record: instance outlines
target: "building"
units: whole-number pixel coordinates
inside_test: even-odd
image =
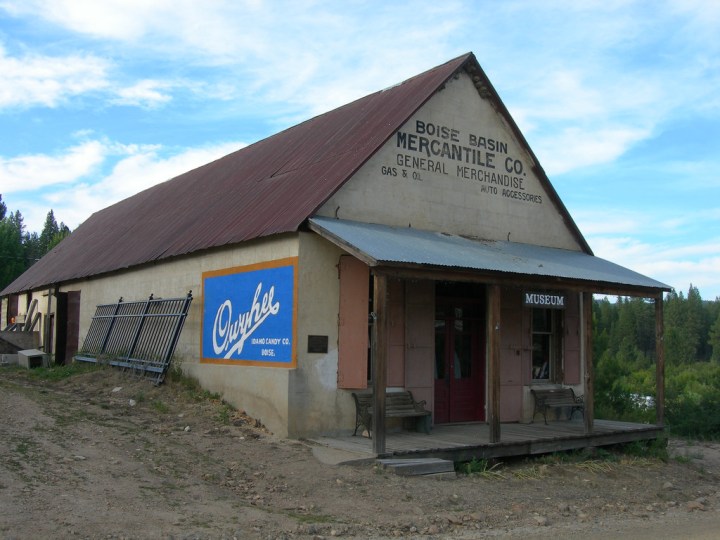
[[[44,348],[66,363],[86,340],[96,306],[125,299],[195,295],[173,360],[206,387],[257,418],[277,434],[291,437],[352,432],[356,420],[352,391],[387,388],[408,389],[432,411],[432,423],[487,422],[498,440],[500,422],[530,422],[534,413],[531,388],[564,386],[586,395],[586,430],[592,431],[591,301],[593,292],[654,298],[658,315],[658,342],[662,336],[662,294],[668,286],[595,256],[473,54],[466,54],[410,79],[302,123],[97,212],[50,253],[2,291],[2,326],[36,300],[45,322]],[[658,351],[658,424],[662,423],[662,348]],[[379,418],[374,446],[382,450],[385,422]],[[384,410],[384,392],[376,392],[377,410]]]

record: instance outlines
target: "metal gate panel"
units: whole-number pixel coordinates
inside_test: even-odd
[[[74,358],[78,361],[93,362],[102,362],[125,369],[130,369],[153,378],[157,384],[162,382],[168,369],[192,301],[191,290],[185,298],[155,299],[152,294],[146,301],[124,302],[122,298],[115,304],[98,305],[85,341],[82,348]]]

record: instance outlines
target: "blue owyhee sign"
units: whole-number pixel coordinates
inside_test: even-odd
[[[203,273],[202,363],[245,364],[286,367],[295,367],[295,339],[297,258],[262,264]]]

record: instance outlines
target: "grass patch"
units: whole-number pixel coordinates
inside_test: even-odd
[[[183,373],[180,368],[174,366],[168,371],[166,380],[179,387],[194,401],[215,400],[220,400],[222,396],[216,392],[211,392],[202,388],[201,384],[198,380]]]
[[[25,441],[20,441],[16,446],[15,451],[19,454],[26,458],[27,458],[28,455],[30,451],[30,445],[29,443]]]
[[[28,370],[29,376],[33,378],[50,381],[60,381],[78,375],[105,369],[105,366],[93,363],[81,362],[76,362],[66,365],[54,365],[50,367],[41,367]]]
[[[151,407],[157,412],[161,414],[166,414],[170,412],[170,408],[167,404],[162,401],[158,399],[156,399],[151,403]]]
[[[524,458],[509,458],[504,464],[485,459],[473,459],[467,462],[455,463],[456,472],[470,476],[504,479],[510,477],[521,480],[537,480],[549,476],[553,467],[562,467],[575,468],[595,474],[606,474],[622,466],[651,467],[657,464],[658,460],[664,462],[668,461],[667,440],[663,438],[658,440],[640,441],[603,448],[590,448],[563,452],[559,452]]]
[[[463,462],[456,464],[456,471],[471,476],[478,476],[486,478],[491,478],[504,477],[500,469],[502,463],[498,462],[491,463],[491,461],[486,459],[478,459],[474,458],[468,462]]]

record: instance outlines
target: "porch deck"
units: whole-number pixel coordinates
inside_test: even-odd
[[[493,444],[489,442],[489,425],[482,423],[434,426],[430,434],[407,431],[388,431],[386,435],[386,453],[376,456],[373,452],[371,439],[359,436],[321,437],[313,439],[315,443],[335,449],[351,452],[358,455],[358,459],[401,457],[432,457],[461,461],[531,455],[654,439],[662,434],[663,426],[604,420],[595,420],[593,433],[589,435],[584,434],[584,422],[580,419],[549,422],[548,426],[540,422],[531,424],[505,423],[501,425],[501,442]]]

